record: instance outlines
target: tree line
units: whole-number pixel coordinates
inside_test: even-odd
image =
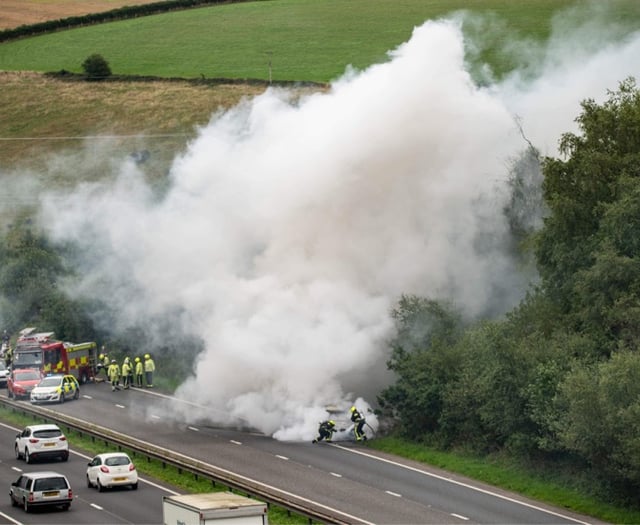
[[[384,411],[396,417],[404,437],[449,449],[461,448],[483,454],[502,452],[535,461],[553,462],[573,471],[610,500],[637,506],[640,481],[640,95],[634,78],[628,78],[600,105],[591,100],[583,101],[577,121],[580,133],[565,133],[560,141],[561,158],[542,158],[544,204],[547,210],[542,227],[529,235],[526,243],[532,248],[540,278],[517,307],[500,319],[465,322],[453,304],[429,298],[406,295],[392,312],[397,328],[388,365],[397,375],[397,381],[381,393],[378,400]]]

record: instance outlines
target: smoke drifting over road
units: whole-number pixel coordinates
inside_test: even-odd
[[[459,21],[428,22],[415,30],[410,40],[390,53],[389,61],[337,79],[328,93],[311,95],[293,103],[286,91],[274,89],[225,113],[215,115],[171,168],[169,190],[159,203],[132,161],[120,165],[116,184],[80,186],[72,193],[47,200],[41,221],[55,238],[77,240],[93,257],[82,270],[86,278],[73,292],[103,297],[118,315],[119,330],[177,310],[176,328],[198,335],[206,342],[191,378],[178,388],[177,395],[207,408],[205,414],[217,421],[243,421],[280,439],[312,439],[327,404],[349,405],[356,400],[364,410],[386,381],[387,342],[394,332],[389,313],[402,293],[452,300],[468,317],[504,311],[518,302],[532,275],[522,275],[508,252],[509,231],[503,210],[508,201],[508,164],[527,147],[516,121],[517,116],[529,140],[545,154],[553,154],[561,132],[573,131],[583,98],[602,98],[625,77],[639,74],[640,36],[607,45],[616,29],[598,33],[598,47],[563,46],[563,42],[583,42],[584,34],[573,30],[564,41],[553,38],[549,48],[535,53],[544,60],[503,81],[479,88],[465,67],[465,42]]]

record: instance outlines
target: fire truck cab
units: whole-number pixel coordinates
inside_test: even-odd
[[[88,342],[76,344],[54,340],[54,332],[36,333],[35,328],[26,328],[20,332],[13,355],[12,368],[39,368],[44,375],[51,374],[71,374],[82,384],[95,379],[98,361],[97,357],[98,353],[96,342]]]

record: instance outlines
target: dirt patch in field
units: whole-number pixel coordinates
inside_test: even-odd
[[[126,6],[154,3],[159,0],[0,0],[0,30],[8,29],[31,24],[73,16],[77,16],[106,11]]]

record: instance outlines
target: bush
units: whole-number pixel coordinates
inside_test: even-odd
[[[108,77],[112,74],[109,64],[100,54],[93,54],[86,58],[82,65],[82,68],[89,80],[101,80]]]

